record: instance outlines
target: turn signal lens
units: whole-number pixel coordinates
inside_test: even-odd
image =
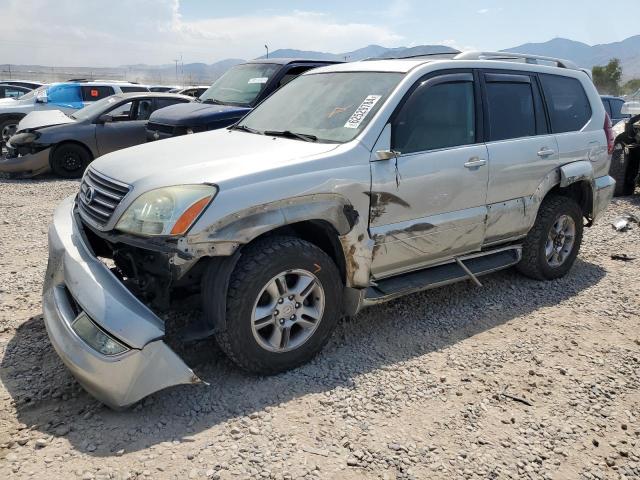
[[[181,215],[174,225],[171,231],[171,235],[180,235],[185,233],[209,203],[213,197],[212,196],[208,196],[194,203]]]

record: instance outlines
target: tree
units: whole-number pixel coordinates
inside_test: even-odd
[[[593,80],[596,87],[601,94],[605,94],[618,95],[620,91],[620,82],[622,75],[622,68],[620,65],[620,60],[616,58],[612,58],[606,66],[594,66],[592,70]]]

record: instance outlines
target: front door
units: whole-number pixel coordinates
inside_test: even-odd
[[[372,269],[373,277],[380,278],[417,269],[479,249],[484,239],[488,174],[488,156],[478,128],[481,121],[479,91],[471,70],[438,75],[419,82],[408,96],[402,107],[392,118],[390,127],[390,139],[384,140],[384,133],[372,157],[372,190],[370,194],[370,232],[375,242]],[[376,151],[386,141],[397,156],[382,160]]]
[[[153,99],[149,99],[137,100],[115,107],[110,113],[112,121],[104,123],[100,123],[96,125],[96,138],[99,154],[102,155],[118,150],[146,142],[146,126],[149,116],[152,111]]]

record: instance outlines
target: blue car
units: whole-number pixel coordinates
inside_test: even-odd
[[[147,141],[152,141],[187,134],[219,129],[232,125],[273,92],[306,71],[314,68],[340,62],[276,58],[272,59],[257,60],[235,66],[228,71],[221,77],[193,103],[175,105],[158,110],[151,115],[147,127]]]

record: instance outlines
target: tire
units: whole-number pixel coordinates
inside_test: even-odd
[[[550,280],[562,277],[571,269],[579,251],[582,239],[584,225],[583,220],[583,212],[577,203],[571,198],[557,195],[552,195],[544,199],[539,209],[535,223],[525,239],[523,246],[523,256],[517,268],[523,275],[540,280]],[[560,235],[556,233],[565,218],[568,226],[573,222],[573,233],[569,230]],[[554,249],[561,249],[560,254],[553,253],[549,259],[549,246],[554,253]],[[567,243],[572,236],[572,244]]]
[[[55,148],[51,154],[50,163],[52,171],[57,175],[63,178],[80,178],[93,158],[87,149],[79,145],[71,143],[63,143]]]
[[[633,168],[630,164],[630,155],[625,152],[625,148],[621,144],[616,144],[613,155],[612,156],[609,175],[616,181],[614,192],[614,197],[631,195],[634,193],[636,184],[636,178],[637,172],[632,172]]]
[[[335,263],[327,254],[313,244],[294,237],[274,236],[258,240],[245,248],[230,278],[226,304],[226,329],[215,336],[218,344],[231,360],[244,370],[260,374],[274,374],[294,368],[307,362],[319,352],[329,339],[335,327],[340,314],[343,284]],[[302,303],[301,296],[290,300],[290,293],[305,286],[310,281],[310,292]],[[211,288],[216,288],[207,279],[207,271],[203,285],[203,296]],[[307,310],[320,318],[312,322],[306,314]],[[205,314],[213,306],[204,301]],[[284,287],[276,278],[285,282]],[[283,333],[288,327],[289,335]],[[277,317],[271,314],[278,310]]]
[[[0,146],[6,144],[8,140],[15,131],[20,120],[16,118],[12,118],[0,121]]]

